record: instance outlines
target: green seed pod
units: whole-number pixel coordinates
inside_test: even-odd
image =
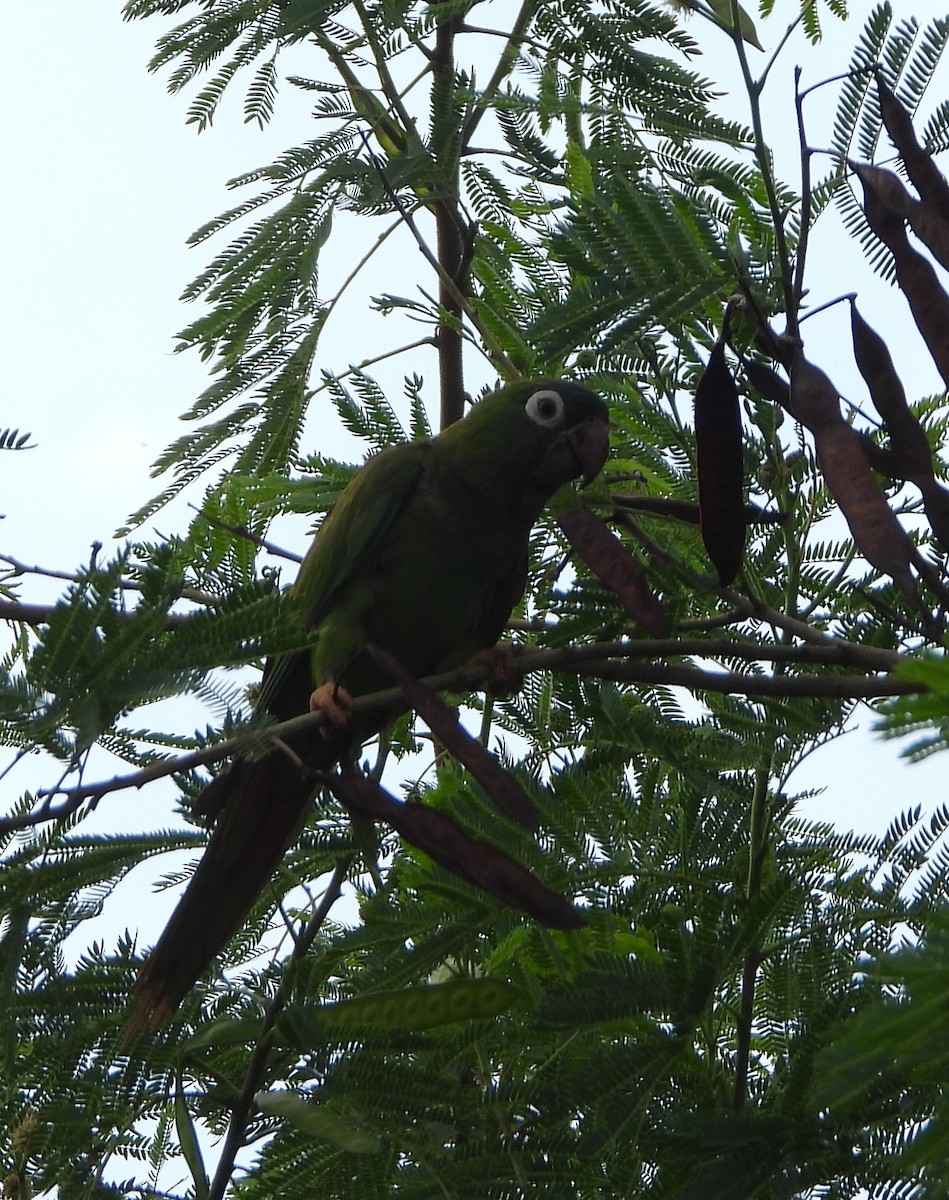
[[[312,1014],[316,1023],[324,1034],[331,1036],[354,1034],[368,1030],[421,1030],[453,1022],[489,1019],[510,1008],[518,993],[512,984],[498,979],[482,978],[478,979],[462,979],[440,984],[431,984],[375,993],[321,1006]]]

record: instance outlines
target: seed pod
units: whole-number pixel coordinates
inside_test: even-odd
[[[391,675],[403,692],[409,704],[422,718],[452,756],[468,770],[494,805],[511,820],[528,829],[537,830],[538,821],[533,801],[513,775],[503,769],[496,758],[482,744],[463,729],[455,713],[436,692],[418,680],[392,655],[378,647],[368,646],[369,652]]]
[[[792,418],[797,419],[792,408],[789,385],[774,371],[765,364],[753,359],[742,358],[742,365],[748,379],[756,390],[766,399],[782,407]]]
[[[886,498],[874,479],[857,434],[843,419],[836,390],[828,377],[799,354],[795,360],[791,373],[792,403],[804,422],[809,424],[803,413],[818,416],[817,426],[810,426],[815,439],[818,461],[827,486],[844,515],[859,550],[874,567],[891,576],[907,595],[915,595],[915,587],[909,567],[911,548],[910,540],[886,502]]]
[[[876,81],[882,119],[888,133],[905,166],[908,176],[923,200],[940,220],[949,225],[949,184],[938,169],[928,151],[918,142],[909,114],[884,79],[881,72],[877,70]]]
[[[858,368],[868,388],[872,402],[883,420],[891,441],[892,453],[902,477],[917,484],[933,475],[932,454],[927,436],[908,405],[902,383],[896,371],[885,342],[863,319],[855,304],[851,301],[851,321],[854,350]]]
[[[931,448],[925,432],[906,402],[905,393],[885,343],[867,324],[852,302],[851,317],[855,355],[859,369],[868,386],[874,404],[883,419],[891,440],[890,458],[895,469],[880,466],[868,453],[870,464],[893,478],[910,480],[920,489],[926,514],[935,537],[945,549],[949,549],[949,494],[935,478]],[[886,451],[870,443],[874,451],[884,455]]]
[[[933,478],[923,482],[919,485],[927,518],[934,534],[944,551],[949,552],[949,493],[937,480]]]
[[[848,163],[857,175],[865,189],[869,187],[880,202],[893,213],[907,218],[914,200],[899,177],[893,172],[875,165],[848,160]]]
[[[949,225],[938,216],[925,203],[913,201],[907,215],[912,229],[921,242],[929,249],[933,256],[944,268],[949,269]]]
[[[321,1005],[312,1013],[316,1027],[325,1035],[334,1036],[364,1034],[368,1031],[424,1030],[451,1022],[489,1019],[508,1009],[517,998],[517,990],[506,981],[488,977],[475,979],[463,979],[371,993]]]
[[[805,358],[799,350],[792,364],[790,374],[790,403],[796,418],[816,436],[824,429],[845,423],[841,414],[839,395],[828,377]]]
[[[875,189],[875,176],[860,165],[854,165],[863,186],[865,215],[871,231],[889,248],[893,256],[898,284],[909,304],[916,324],[945,383],[949,388],[949,300],[930,263],[910,245],[905,230],[904,218],[888,206]]]
[[[743,492],[743,448],[739,393],[725,360],[724,345],[721,339],[714,347],[696,388],[695,403],[695,424],[700,525],[703,542],[722,584],[727,586],[737,575],[743,555],[746,534]]]
[[[586,921],[567,900],[539,881],[529,870],[503,851],[469,834],[446,813],[417,803],[403,803],[396,800],[370,778],[356,773],[331,776],[326,785],[351,811],[360,816],[385,820],[406,841],[422,850],[442,867],[515,908],[525,912],[550,929],[572,929],[582,927]]]
[[[575,551],[606,586],[615,592],[627,614],[654,637],[665,637],[668,631],[664,610],[651,589],[642,566],[598,516],[587,507],[577,507],[558,514],[558,523]]]
[[[852,162],[850,164],[865,185],[871,187],[880,201],[892,212],[906,218],[916,235],[942,266],[949,268],[949,225],[932,205],[915,199],[907,190],[898,176],[891,171],[869,164],[859,164]]]

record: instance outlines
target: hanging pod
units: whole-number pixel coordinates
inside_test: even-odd
[[[697,384],[694,405],[700,525],[703,542],[722,584],[727,586],[735,579],[741,565],[746,537],[746,518],[743,494],[743,447],[739,392],[725,359],[723,331]]]
[[[931,448],[925,432],[907,402],[904,389],[885,342],[864,320],[855,304],[851,301],[851,323],[855,358],[874,405],[882,419],[890,439],[890,454],[895,470],[893,477],[908,480],[919,488],[931,528],[943,548],[949,550],[949,494],[935,478]]]
[[[891,191],[889,184],[881,185],[880,169],[851,163],[863,186],[865,215],[870,229],[888,248],[893,256],[898,284],[909,304],[916,324],[945,383],[949,388],[949,298],[942,287],[930,262],[909,243],[905,228],[905,217],[888,203],[886,197]]]
[[[621,541],[598,516],[585,506],[581,505],[561,512],[557,517],[558,523],[576,553],[596,575],[602,583],[616,594],[625,612],[653,637],[659,638],[667,636],[668,626],[662,604],[652,591],[642,565],[630,553]]]
[[[918,142],[910,115],[883,78],[879,69],[875,75],[882,119],[887,132],[902,160],[910,180],[918,192],[922,201],[929,206],[936,217],[949,225],[949,184],[939,170],[928,151]]]
[[[791,367],[791,400],[794,411],[814,436],[818,462],[828,489],[843,513],[858,548],[865,558],[880,571],[891,576],[906,596],[915,596],[915,584],[910,570],[911,542],[887,503],[885,495],[875,480],[857,434],[841,415],[838,393],[827,375],[798,352]]]

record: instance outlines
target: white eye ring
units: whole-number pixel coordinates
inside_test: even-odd
[[[564,408],[564,402],[562,396],[557,392],[551,389],[542,389],[532,394],[527,401],[525,407],[527,414],[536,424],[547,427],[558,425],[563,422]]]

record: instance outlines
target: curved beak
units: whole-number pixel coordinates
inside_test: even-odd
[[[587,486],[599,473],[605,464],[609,453],[609,429],[607,420],[600,415],[589,417],[572,428],[568,435],[573,451],[582,470],[582,486]]]

